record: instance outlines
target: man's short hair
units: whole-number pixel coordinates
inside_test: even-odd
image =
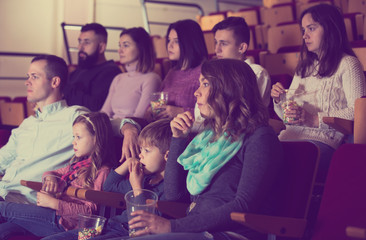
[[[84,25],[81,30],[81,32],[92,31],[94,31],[96,35],[100,36],[101,37],[101,41],[107,43],[108,34],[105,28],[105,27],[98,23],[90,23],[85,25]]]
[[[138,141],[140,146],[143,144],[150,146],[154,146],[158,148],[162,154],[164,154],[169,150],[172,134],[171,128],[170,125],[170,119],[160,119],[149,124],[145,127],[144,127],[139,136]]]
[[[50,80],[54,77],[56,77],[56,76],[60,78],[60,91],[62,92],[67,82],[68,78],[68,68],[66,62],[61,58],[57,56],[44,54],[45,55],[39,55],[33,58],[31,62],[31,63],[42,60],[45,60],[47,63],[44,70],[45,70],[46,76],[48,80]]]
[[[234,37],[236,41],[236,44],[240,44],[240,43],[244,42],[248,45],[249,45],[250,39],[250,31],[248,26],[244,18],[240,17],[229,17],[224,20],[218,23],[213,27],[212,31],[214,34],[219,30],[232,30],[233,32]]]

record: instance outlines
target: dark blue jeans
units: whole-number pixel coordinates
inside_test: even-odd
[[[59,218],[56,214],[55,210],[47,208],[39,207],[35,205],[22,204],[7,202],[0,202],[0,239],[6,239],[10,236],[14,234],[25,235],[23,234],[31,233],[36,236],[42,237],[51,235],[56,233],[65,232],[64,228],[58,223]]]
[[[65,231],[67,232],[57,233],[43,238],[40,240],[66,240],[64,239],[71,240],[77,240],[78,238],[78,229],[73,229],[75,230]]]

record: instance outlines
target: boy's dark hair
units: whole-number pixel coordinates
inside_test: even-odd
[[[248,26],[244,18],[240,17],[229,17],[224,20],[218,23],[213,27],[212,31],[214,34],[219,30],[232,30],[237,45],[243,42],[245,42],[249,47],[250,39],[250,31]]]
[[[90,23],[85,25],[81,28],[81,32],[92,31],[94,31],[96,35],[98,35],[99,36],[101,41],[105,43],[107,43],[108,34],[105,28],[105,27],[98,23]]]
[[[35,57],[31,60],[31,63],[38,61],[45,60],[47,63],[44,70],[46,74],[47,79],[50,80],[54,77],[59,77],[61,81],[60,82],[60,90],[62,93],[65,85],[66,85],[68,77],[68,68],[66,62],[61,58],[57,56],[44,54],[45,55],[39,55]]]
[[[145,144],[149,146],[155,146],[159,149],[162,154],[164,154],[169,150],[172,134],[172,133],[170,125],[170,119],[161,119],[146,125],[148,126],[144,127],[140,134],[138,139],[139,143],[140,146],[144,144]]]

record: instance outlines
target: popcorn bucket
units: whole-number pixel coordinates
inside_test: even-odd
[[[89,215],[79,214],[78,229],[79,229],[78,236],[78,240],[84,240],[92,238],[97,236],[100,235],[103,229],[106,219],[106,218],[100,216],[94,215]]]

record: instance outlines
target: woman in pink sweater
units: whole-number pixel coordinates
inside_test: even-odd
[[[143,117],[147,108],[150,104],[152,93],[160,90],[161,84],[161,79],[159,75],[153,72],[155,64],[155,54],[151,38],[147,32],[142,27],[132,28],[123,31],[120,36],[119,49],[120,63],[124,65],[127,71],[116,76],[113,81],[110,87],[109,93],[103,106],[101,111],[106,113],[111,118],[138,117],[139,119]]]

